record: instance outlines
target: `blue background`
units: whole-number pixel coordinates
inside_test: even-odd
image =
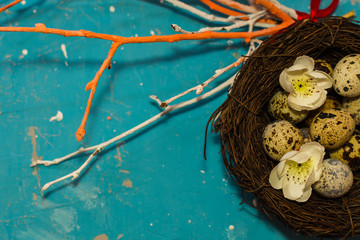
[[[303,239],[274,219],[270,220],[263,214],[245,204],[240,205],[242,192],[229,177],[223,165],[220,152],[219,136],[212,133],[208,134],[207,161],[203,158],[205,128],[210,115],[226,98],[225,90],[202,102],[172,113],[150,126],[103,151],[75,182],[67,181],[57,184],[43,194],[40,189],[45,183],[74,171],[87,157],[81,156],[55,166],[30,168],[32,155],[51,160],[84,147],[93,145],[109,139],[159,113],[160,109],[148,96],[154,94],[163,100],[200,83],[212,76],[215,70],[231,64],[239,55],[247,53],[247,46],[243,40],[217,40],[125,45],[118,50],[113,59],[111,70],[106,70],[100,80],[86,128],[87,132],[85,139],[79,144],[74,137],[80,123],[89,93],[84,91],[87,82],[93,78],[110,48],[110,41],[81,38],[66,38],[59,36],[34,33],[0,33],[0,162],[0,239],[207,239]],[[206,22],[190,14],[158,1],[142,0],[128,1],[92,0],[64,1],[46,0],[27,0],[24,5],[20,4],[0,15],[1,26],[33,26],[40,21],[48,27],[75,30],[84,29],[97,32],[127,36],[147,36],[154,32],[159,35],[173,34],[170,24],[175,23],[186,29],[195,30],[206,26]],[[343,0],[334,14],[341,15],[360,8],[358,0]],[[280,1],[289,7],[308,12],[309,1],[287,1]],[[63,111],[64,119],[60,122],[49,122],[49,118],[56,114],[57,110]],[[210,90],[237,71],[233,70],[204,90]],[[68,56],[67,60],[60,48],[61,44],[65,44]],[[254,197],[246,193],[246,199],[252,203]],[[323,1],[322,7],[327,6],[330,1]],[[28,55],[22,55],[23,48],[28,51]],[[110,6],[115,7],[115,12],[110,12]],[[194,97],[192,92],[186,99]],[[187,1],[197,5],[196,1]]]

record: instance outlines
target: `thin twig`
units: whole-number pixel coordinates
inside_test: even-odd
[[[170,103],[179,98],[191,92],[196,91],[196,94],[200,94],[202,93],[204,88],[214,80],[221,75],[232,68],[235,67],[239,66],[240,63],[244,61],[245,57],[242,57],[233,63],[229,65],[224,68],[216,70],[214,75],[210,78],[204,82],[181,93],[165,101],[161,102],[160,103],[160,107],[164,108],[168,107]],[[152,95],[152,99],[156,100],[158,103],[159,103],[158,99],[160,99],[156,96]]]
[[[230,0],[215,0],[218,2],[222,4],[233,8],[244,12],[250,13],[254,13],[258,11],[255,7],[243,4]]]
[[[87,84],[85,89],[86,91],[91,89],[91,90],[87,105],[81,124],[76,133],[76,137],[78,141],[80,141],[84,138],[85,134],[85,127],[90,110],[92,102],[97,86],[99,80],[104,71],[109,65],[113,56],[120,45],[118,42],[114,42],[111,46],[108,55],[104,61],[100,68],[96,74],[93,80],[92,80]]]
[[[16,0],[12,2],[3,7],[0,8],[0,13],[14,6],[22,1],[23,0]]]
[[[87,148],[83,148],[80,152],[79,150],[73,153],[66,155],[72,157],[80,153],[96,149],[81,166],[81,167],[73,172],[55,180],[47,183],[42,187],[42,191],[44,191],[54,184],[69,178],[73,180],[78,177],[81,172],[91,161],[94,157],[96,155],[100,152],[106,147],[135,132],[143,128],[159,119],[169,113],[173,111],[187,106],[198,102],[202,100],[215,94],[233,83],[235,75],[212,90],[199,96],[184,102],[174,105],[170,106],[166,109],[158,114],[140,124],[125,132],[107,141],[97,145]],[[37,160],[33,166],[36,166],[36,164],[43,164],[52,165],[51,161],[45,161]],[[63,156],[62,161],[67,160]],[[56,163],[59,163],[59,161],[55,159]]]

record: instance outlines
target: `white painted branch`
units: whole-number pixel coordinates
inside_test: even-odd
[[[196,15],[197,15],[202,18],[211,22],[217,22],[228,23],[232,22],[237,18],[234,16],[230,16],[226,18],[220,17],[215,16],[211,14],[209,14],[198,9],[182,2],[178,0],[164,0],[169,3],[170,3],[174,6],[185,10]]]
[[[154,95],[151,96],[153,96],[152,99],[156,100],[159,104],[159,100],[160,102],[160,107],[164,108],[168,107],[170,103],[177,99],[178,99],[191,92],[196,91],[196,94],[201,94],[203,91],[204,87],[205,87],[218,77],[227,71],[234,67],[239,65],[243,59],[241,58],[238,59],[238,60],[231,64],[221,69],[216,70],[214,75],[210,78],[204,82],[181,93],[165,101],[161,102],[158,97]]]
[[[174,105],[170,106],[163,111],[149,119],[140,124],[121,134],[107,141],[94,146],[88,148],[84,148],[73,153],[69,154],[62,158],[59,158],[63,161],[80,153],[96,149],[81,166],[80,168],[73,172],[55,180],[47,183],[43,186],[42,191],[44,191],[54,184],[69,178],[76,179],[84,168],[85,168],[98,153],[102,151],[102,149],[139,130],[154,122],[172,111],[182,108],[200,101],[206,98],[215,94],[233,83],[235,75],[229,79],[215,88],[208,92],[204,93],[204,94],[184,102]],[[51,165],[50,161],[46,161],[47,165]],[[59,163],[59,161],[56,162]]]
[[[291,8],[285,6],[281,4],[276,0],[269,0],[267,1],[271,2],[282,11],[293,19],[296,20],[297,20],[298,16],[295,10]]]
[[[228,6],[236,6],[237,8],[238,9],[244,12],[250,13],[254,13],[258,11],[258,9],[257,9],[252,6],[247,5],[243,4],[240,3],[235,1],[229,0],[215,0],[218,2]]]

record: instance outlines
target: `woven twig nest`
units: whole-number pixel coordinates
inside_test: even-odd
[[[212,130],[220,132],[222,153],[225,164],[230,174],[237,182],[239,186],[248,192],[255,194],[259,201],[259,208],[267,214],[276,216],[285,224],[297,232],[307,235],[322,237],[347,237],[360,234],[360,195],[359,172],[354,172],[354,183],[350,192],[343,197],[334,199],[329,199],[322,197],[314,192],[307,202],[301,203],[285,199],[281,190],[276,190],[269,185],[269,174],[277,163],[267,157],[261,144],[262,133],[266,125],[272,121],[267,112],[267,103],[274,92],[279,88],[279,75],[283,69],[291,66],[297,57],[307,55],[315,59],[323,59],[334,66],[344,56],[354,53],[360,53],[360,26],[351,20],[338,17],[331,17],[314,22],[307,19],[297,23],[267,39],[246,61],[239,72],[225,102],[220,106],[212,116]]]

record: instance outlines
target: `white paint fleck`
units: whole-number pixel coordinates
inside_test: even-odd
[[[135,37],[138,37],[138,34],[135,34]]]
[[[114,11],[115,13],[115,7],[114,6],[110,6],[109,9],[109,11],[113,13]]]
[[[26,1],[24,0],[20,2],[22,3],[20,4],[25,5],[26,3]]]
[[[138,84],[141,86],[143,86],[143,83]]]
[[[234,225],[230,225],[229,227],[229,231],[230,229],[231,231],[235,229]]]
[[[28,54],[28,50],[27,49],[23,49],[22,51],[22,55],[26,56]]]
[[[61,44],[60,49],[61,47],[61,51],[62,51],[65,58],[68,59],[68,57],[66,49],[66,45],[65,44]]]
[[[153,226],[153,223],[150,223],[150,226]]]
[[[150,30],[150,34],[153,35],[155,35],[155,32],[152,30]]]
[[[61,111],[57,111],[57,114],[49,119],[50,122],[55,121],[62,121],[63,119],[63,113]]]
[[[34,8],[33,13],[36,13],[38,11],[35,9]]]
[[[228,40],[227,43],[229,46],[233,44],[234,42],[232,40]]]
[[[122,50],[124,50],[124,47],[119,48]]]
[[[206,172],[204,170],[200,170],[200,172],[204,174]]]
[[[191,220],[188,220],[189,225],[191,222]]]

